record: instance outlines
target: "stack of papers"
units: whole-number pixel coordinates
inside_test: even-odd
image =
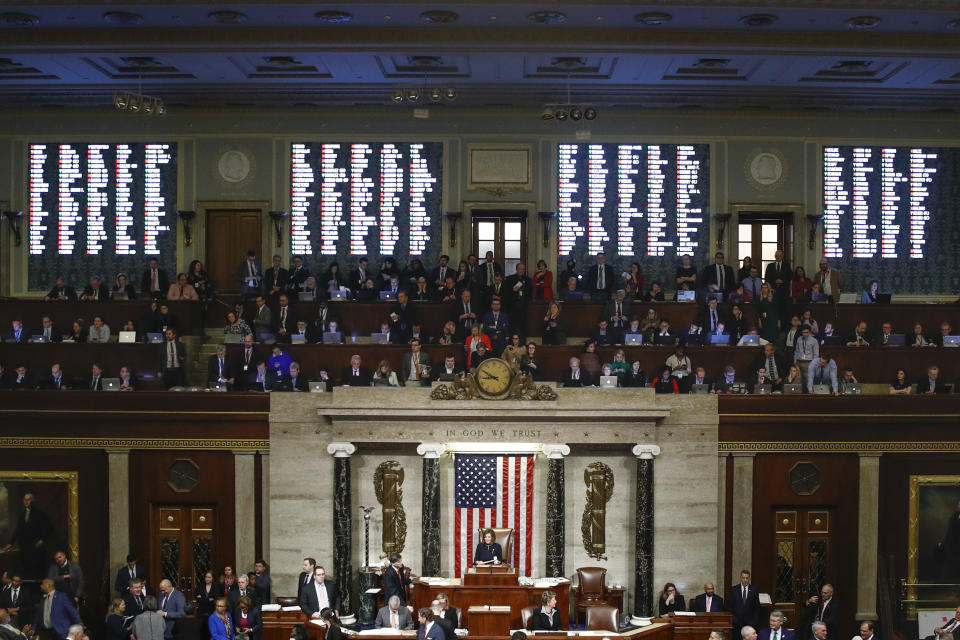
[[[280,609],[282,611],[299,611],[300,607],[295,605],[293,606],[285,606]]]
[[[265,604],[261,606],[261,611],[270,612],[275,612],[281,610],[281,605],[277,604]]]

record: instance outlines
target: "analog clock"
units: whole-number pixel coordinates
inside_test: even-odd
[[[489,399],[501,399],[506,396],[510,388],[513,373],[507,362],[499,358],[491,358],[480,363],[476,370],[476,379],[479,390],[483,397]]]

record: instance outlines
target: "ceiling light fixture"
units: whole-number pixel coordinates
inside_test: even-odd
[[[456,100],[458,96],[457,90],[452,87],[432,87],[420,87],[398,88],[391,93],[391,101],[395,104],[411,103],[416,104],[427,97],[432,103],[451,102]]]
[[[541,113],[541,119],[545,121],[555,120],[559,122],[563,122],[568,120],[576,122],[582,120],[593,120],[597,118],[598,112],[595,107],[588,105],[578,105],[572,102],[571,95],[571,77],[568,72],[566,102],[561,104],[546,104]]]

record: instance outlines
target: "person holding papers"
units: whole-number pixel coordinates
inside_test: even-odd
[[[482,541],[477,546],[474,556],[474,566],[488,566],[492,565],[496,566],[501,564],[503,557],[502,549],[501,545],[495,542],[495,535],[492,529],[488,528],[482,531]]]

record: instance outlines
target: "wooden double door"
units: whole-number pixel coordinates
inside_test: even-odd
[[[237,275],[238,266],[246,259],[247,253],[251,249],[255,251],[264,271],[272,264],[272,256],[265,259],[260,254],[262,243],[261,212],[246,210],[206,210],[206,258],[205,267],[211,281],[218,292],[229,293],[237,293],[240,289],[240,281]]]
[[[149,575],[169,580],[190,599],[196,585],[203,582],[205,572],[214,570],[215,544],[215,509],[211,506],[183,505],[153,505],[151,515],[151,571]],[[155,580],[151,586],[155,590],[159,580]],[[215,581],[219,577],[215,571]]]
[[[833,551],[831,521],[831,510],[822,508],[777,508],[774,513],[773,584],[770,591],[774,608],[784,613],[787,627],[796,628],[800,621],[806,601],[811,595],[818,595],[823,584],[832,581]],[[760,620],[761,627],[766,627],[766,620]]]

